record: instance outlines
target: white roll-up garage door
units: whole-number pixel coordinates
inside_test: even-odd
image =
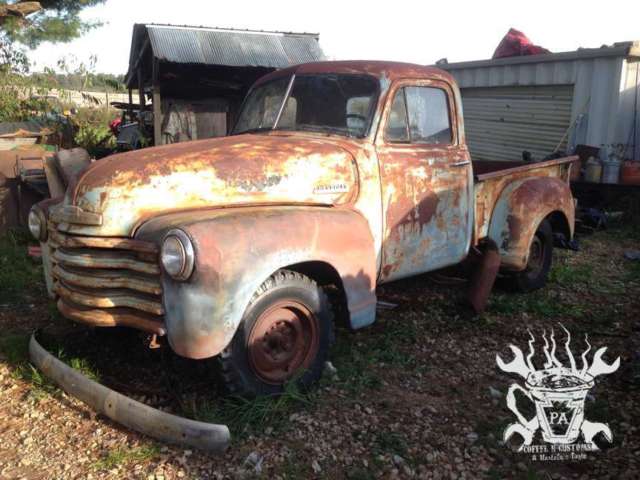
[[[525,149],[533,155],[534,160],[539,160],[553,152],[562,140],[561,148],[565,148],[566,140],[562,139],[570,125],[573,94],[573,85],[551,85],[549,86],[520,86],[477,88],[467,88],[461,90],[463,103],[466,137],[473,158],[480,160],[494,160],[517,161],[522,159],[522,153]]]

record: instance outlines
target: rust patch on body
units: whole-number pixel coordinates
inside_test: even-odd
[[[423,198],[417,206],[417,221],[420,226],[421,232],[423,227],[431,221],[434,216],[435,216],[439,201],[439,197],[433,192],[429,191],[427,196]]]

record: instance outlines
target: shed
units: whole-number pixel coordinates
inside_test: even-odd
[[[319,34],[242,30],[216,28],[147,24],[135,24],[126,83],[131,93],[134,88],[140,91],[139,105],[146,105],[146,97],[152,98],[153,118],[153,137],[156,145],[225,135],[233,124],[242,101],[251,85],[261,76],[278,69],[301,63],[324,60],[325,56],[319,47]]]
[[[558,149],[566,149],[582,144],[598,147],[602,145],[623,144],[625,158],[640,160],[640,42],[636,41],[566,52],[445,64],[438,66],[449,71],[456,79],[461,89],[468,145],[474,158],[489,160],[520,160],[523,150],[531,152],[534,159],[540,159]]]

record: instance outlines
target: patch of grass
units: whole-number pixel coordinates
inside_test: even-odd
[[[287,457],[284,463],[280,467],[278,472],[280,477],[284,479],[289,479],[296,480],[306,478],[314,478],[314,473],[310,465],[310,462],[308,458],[301,458],[299,454],[293,453]]]
[[[55,391],[56,387],[33,366],[29,362],[28,346],[30,336],[27,334],[10,333],[0,336],[0,354],[6,359],[8,363],[13,369],[12,376],[30,383],[31,385],[31,396],[36,399],[40,399],[46,395]]]
[[[81,373],[93,381],[100,382],[100,374],[90,360],[86,358],[75,356],[69,356],[61,346],[57,345],[45,345],[50,352],[56,350],[56,357],[60,360]]]
[[[628,261],[625,263],[626,273],[624,277],[626,281],[633,282],[640,282],[640,261]]]
[[[310,408],[314,403],[314,397],[312,393],[307,394],[300,391],[296,381],[292,380],[285,387],[284,392],[280,395],[259,396],[254,398],[246,398],[238,396],[227,397],[205,402],[186,409],[185,414],[189,417],[202,421],[227,425],[235,435],[257,432],[262,432],[268,427],[281,431],[285,426],[290,424],[289,419],[290,415],[298,411],[302,408]]]
[[[624,223],[620,222],[610,224],[608,229],[606,230],[607,236],[610,236],[614,240],[629,240],[640,241],[640,218],[636,217],[627,219]]]
[[[40,372],[36,367],[29,363],[23,367],[19,368],[16,372],[22,379],[30,382],[31,386],[29,393],[31,398],[38,401],[47,396],[59,392],[58,387]]]
[[[13,369],[12,376],[31,383],[31,396],[36,399],[42,398],[47,394],[57,393],[58,389],[53,382],[49,381],[38,369],[29,362],[29,354],[28,349],[30,334],[12,333],[8,333],[0,336],[0,354]],[[99,381],[99,374],[87,359],[75,357],[68,358],[62,349],[58,349],[57,354],[58,358],[94,381]]]
[[[346,478],[350,480],[373,480],[377,477],[373,473],[368,470],[361,467],[352,467],[351,469],[347,470],[346,474]]]
[[[589,284],[593,279],[593,268],[589,265],[569,265],[561,263],[556,263],[552,268],[549,274],[549,280],[554,283],[564,286],[569,287],[575,284]]]
[[[407,455],[408,447],[404,436],[396,432],[385,431],[378,433],[375,439],[374,454],[379,454],[383,453],[390,454],[395,454],[404,457]]]
[[[539,472],[531,468],[528,468],[527,471],[522,473],[519,478],[523,480],[545,480],[549,477],[542,472]]]
[[[600,397],[598,397],[592,402],[587,402],[585,406],[585,410],[586,414],[591,421],[603,421],[605,422],[610,421],[612,416],[610,407],[608,402]]]
[[[93,367],[87,359],[74,357],[65,362],[74,369],[79,371],[87,377],[92,380],[98,382],[100,381],[100,376],[96,369]]]
[[[28,294],[43,298],[44,281],[41,262],[30,258],[27,254],[27,246],[29,242],[29,233],[22,230],[11,230],[0,238],[0,304],[18,305],[28,301]]]
[[[0,354],[6,359],[8,363],[14,366],[19,366],[28,362],[28,353],[29,335],[25,334],[9,333],[0,336]]]
[[[160,448],[155,445],[146,445],[141,447],[131,448],[119,448],[110,452],[104,457],[97,461],[93,465],[94,469],[99,470],[110,470],[118,466],[125,465],[132,462],[141,462],[153,459],[160,454]]]
[[[494,448],[502,442],[504,426],[497,418],[493,417],[489,419],[483,419],[475,426],[474,431],[479,435],[479,443],[488,448]]]
[[[380,331],[376,333],[370,331],[366,343],[359,343],[354,341],[353,334],[346,332],[339,332],[337,342],[332,349],[331,358],[338,371],[337,380],[331,379],[332,383],[337,383],[351,393],[356,394],[368,389],[379,389],[382,385],[382,380],[376,370],[378,367],[385,366],[410,368],[415,369],[419,366],[416,358],[406,346],[410,346],[417,343],[418,328],[415,321],[403,321],[396,319],[380,319]]]
[[[489,302],[488,313],[494,313],[510,315],[525,313],[543,317],[566,317],[581,318],[585,312],[583,306],[564,302],[559,298],[555,298],[548,293],[548,289],[524,294],[517,294],[513,293],[505,294],[496,292],[491,297]]]
[[[340,335],[337,343],[332,350],[331,357],[338,371],[335,382],[352,394],[360,392],[367,389],[379,389],[382,385],[382,381],[373,368],[378,363],[374,351],[366,347],[360,348],[355,344],[345,335]]]

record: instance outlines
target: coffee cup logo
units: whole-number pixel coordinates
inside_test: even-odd
[[[542,337],[544,344],[543,352],[546,359],[543,370],[537,370],[533,363],[535,338],[530,331],[529,352],[526,357],[518,347],[510,345],[515,358],[510,362],[504,362],[500,356],[496,355],[497,366],[504,372],[518,374],[525,380],[524,387],[516,383],[511,385],[507,394],[507,405],[517,418],[517,422],[510,424],[504,431],[503,439],[506,443],[514,433],[520,434],[524,440],[519,450],[531,444],[537,431],[541,430],[543,441],[552,444],[572,444],[582,435],[586,444],[593,450],[598,449],[592,439],[600,432],[610,443],[613,437],[608,424],[590,422],[584,418],[584,407],[587,394],[594,385],[594,380],[597,376],[613,373],[619,368],[620,358],[609,364],[602,360],[606,347],[596,350],[590,366],[587,360],[587,355],[592,348],[585,334],[586,350],[581,354],[582,366],[579,370],[570,348],[571,337],[568,330],[561,325],[566,334],[565,351],[570,366],[563,365],[556,356],[556,345],[553,329],[550,335],[551,346],[544,331]],[[522,392],[535,406],[535,415],[530,419],[525,418],[518,408],[515,394],[516,390]]]

